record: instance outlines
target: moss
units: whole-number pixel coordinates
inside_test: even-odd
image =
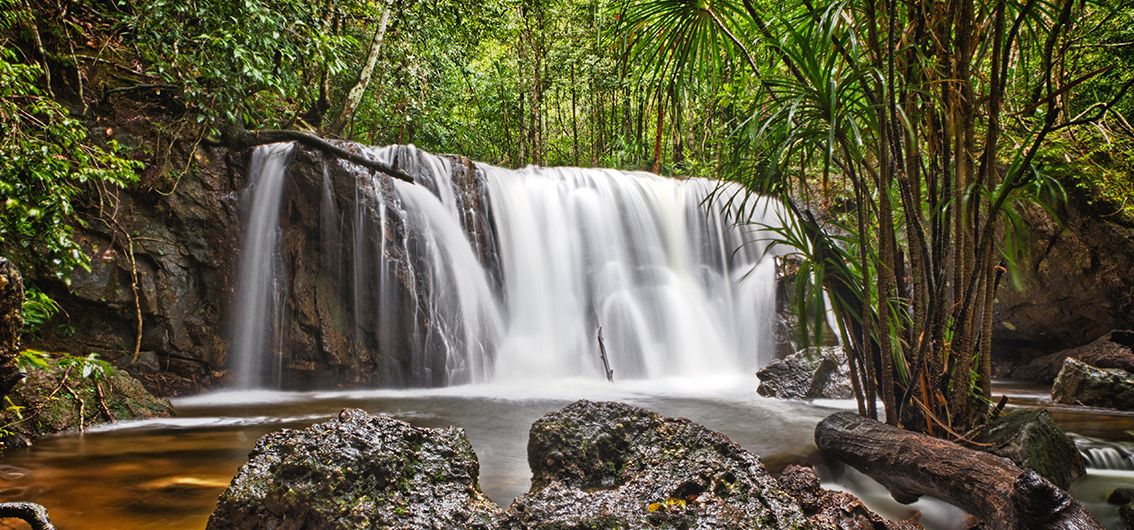
[[[120,370],[111,370],[100,377],[82,377],[78,369],[61,366],[58,360],[50,360],[46,366],[30,369],[24,381],[19,384],[8,397],[13,404],[0,415],[4,426],[3,438],[0,442],[2,448],[26,446],[34,439],[60,432],[83,429],[95,424],[116,421],[173,415],[173,409],[167,400],[157,398],[148,393],[139,382]]]

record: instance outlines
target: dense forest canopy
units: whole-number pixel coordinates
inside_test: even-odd
[[[811,258],[811,276],[831,293],[846,325],[863,412],[874,414],[875,397],[883,402],[892,422],[936,433],[964,431],[979,420],[989,395],[989,313],[1003,269],[1012,269],[1015,205],[1024,199],[1051,205],[1070,190],[1118,216],[1134,214],[1134,114],[1134,10],[1122,0],[925,1],[601,0],[337,0],[55,1],[0,0],[0,128],[0,191],[5,196],[0,222],[0,252],[42,276],[64,277],[87,260],[70,238],[73,223],[112,223],[113,195],[127,185],[167,195],[193,167],[196,148],[223,143],[241,130],[293,128],[371,144],[408,143],[506,166],[569,165],[648,169],[662,174],[719,177],[800,202],[801,224],[789,225],[781,236]],[[820,223],[848,236],[836,242],[817,231]]]

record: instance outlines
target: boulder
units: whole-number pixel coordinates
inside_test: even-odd
[[[1131,502],[1119,507],[1119,514],[1122,521],[1126,526],[1128,528],[1134,528],[1134,502]]]
[[[1114,490],[1108,498],[1107,503],[1115,505],[1122,505],[1134,503],[1134,488],[1121,487]]]
[[[819,398],[832,399],[849,399],[853,397],[853,388],[850,381],[850,371],[844,352],[841,347],[824,348],[825,353],[818,364],[813,374],[812,381],[806,397],[813,399]]]
[[[439,429],[420,428],[385,416],[374,416],[360,410],[345,409],[336,418],[301,430],[285,429],[262,437],[219,501],[206,527],[211,530],[228,529],[366,528],[463,529],[490,528],[499,508],[482,494],[478,486],[479,463],[464,431],[454,427]]]
[[[60,432],[82,430],[91,425],[119,421],[172,416],[174,411],[168,400],[155,397],[137,380],[124,371],[113,369],[106,373],[83,375],[83,365],[72,364],[77,360],[72,358],[70,367],[61,362],[53,362],[44,367],[29,369],[25,380],[16,386],[9,396],[15,408],[9,406],[0,416],[7,432],[0,443],[5,448],[29,446],[36,439]]]
[[[993,317],[993,336],[996,348],[1008,361],[1025,362],[1036,352],[1044,354],[1089,342],[1113,329],[1130,329],[1134,324],[1134,265],[1134,222],[1126,216],[1115,214],[1121,204],[1090,203],[1095,199],[1088,191],[1069,186],[1068,200],[1053,213],[1037,204],[1021,205],[1019,212],[1029,234],[1023,258],[1017,261],[1017,273],[997,291]]]
[[[996,455],[1010,459],[1019,467],[1033,470],[1063,489],[1069,488],[1071,482],[1086,473],[1085,461],[1071,438],[1057,427],[1045,409],[1015,409],[1006,412],[990,422],[987,430],[977,441],[988,446],[977,446]]]
[[[760,460],[722,435],[685,419],[669,418],[621,403],[580,401],[539,418],[529,431],[528,460],[533,473],[531,490],[514,501],[501,521],[500,528],[521,529],[645,528],[810,528],[798,503],[770,476]]]
[[[1054,402],[1128,410],[1134,410],[1134,373],[1119,369],[1096,368],[1074,358],[1067,358],[1052,387],[1052,398]]]
[[[1118,368],[1134,373],[1134,330],[1113,330],[1107,334],[1085,345],[1065,350],[1035,359],[1013,369],[1010,374],[1011,378],[1048,383],[1054,381],[1066,358],[1074,358],[1097,368]]]
[[[890,521],[879,516],[870,510],[858,499],[849,493],[827,490],[820,487],[820,481],[813,468],[791,464],[782,472],[778,480],[782,488],[799,502],[805,514],[813,525],[820,528],[829,527],[848,530],[852,529],[901,530],[923,528],[913,521]]]
[[[762,396],[786,399],[813,399],[817,398],[838,399],[850,399],[853,395],[845,354],[841,347],[809,347],[801,350],[781,360],[775,360],[757,372],[760,383],[756,391]]]

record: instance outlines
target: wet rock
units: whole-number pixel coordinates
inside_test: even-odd
[[[154,392],[166,391],[150,382],[165,378],[159,374],[173,374],[196,392],[215,383],[211,374],[226,365],[227,347],[224,335],[240,236],[240,194],[245,178],[243,153],[221,149],[196,149],[191,166],[178,161],[175,168],[168,168],[169,180],[161,179],[162,168],[151,166],[142,173],[142,184],[115,194],[114,222],[90,222],[76,227],[75,240],[91,258],[90,270],[74,270],[68,287],[47,276],[33,279],[64,308],[57,322],[49,323],[29,345],[38,349],[84,355],[93,352],[134,374]],[[137,330],[131,270],[136,268],[139,305],[143,321],[141,351],[152,352],[157,364],[132,365]],[[189,155],[177,147],[172,155],[184,162]],[[87,211],[94,218],[104,218],[98,211]],[[100,208],[97,200],[90,208]]]
[[[778,479],[782,488],[799,502],[801,507],[811,523],[817,527],[831,527],[843,530],[909,530],[923,528],[913,521],[889,521],[869,510],[859,499],[848,493],[828,490],[821,488],[819,479],[813,468],[791,464],[784,470]]]
[[[1053,381],[1061,369],[1065,359],[1074,358],[1097,368],[1118,368],[1134,373],[1134,330],[1112,330],[1111,332],[1085,345],[1044,356],[1017,367],[1011,371],[1011,378],[1049,383]]]
[[[18,356],[20,349],[20,334],[23,324],[21,309],[23,302],[23,293],[22,280],[19,272],[11,262],[0,256],[0,396],[7,395],[23,376],[17,363]]]
[[[817,398],[838,399],[847,399],[853,397],[845,355],[840,347],[811,347],[799,351],[781,360],[775,360],[757,372],[760,383],[756,391],[762,396],[786,399],[813,399]]]
[[[1089,342],[1113,329],[1131,329],[1134,324],[1134,265],[1134,222],[1123,216],[1114,214],[1120,205],[1089,205],[1090,198],[1084,191],[1069,188],[1069,199],[1054,216],[1036,204],[1021,206],[1020,213],[1031,237],[1026,257],[1017,263],[1019,288],[1006,282],[997,292],[994,314],[994,338],[1000,351],[1011,360],[1027,362],[1029,351],[1048,353]]]
[[[533,475],[531,491],[515,500],[501,521],[501,528],[521,529],[646,528],[801,528],[810,527],[799,506],[767,472],[760,459],[721,435],[683,418],[673,419],[621,403],[580,401],[539,418],[531,428],[527,455]]]
[[[40,437],[66,431],[81,430],[92,425],[109,422],[171,416],[175,412],[168,401],[154,396],[137,380],[123,370],[114,370],[100,376],[83,376],[83,366],[68,367],[53,363],[45,367],[30,369],[25,380],[14,388],[9,397],[18,410],[6,409],[0,417],[7,426],[8,435],[3,438],[2,445],[7,448],[27,446]]]
[[[987,432],[977,440],[983,444],[991,444],[987,447],[979,446],[983,450],[1010,459],[1019,467],[1033,470],[1063,489],[1069,488],[1071,482],[1086,473],[1085,462],[1073,440],[1056,426],[1047,411],[1040,409],[1015,409],[1006,412],[990,422]]]
[[[1052,398],[1055,402],[1099,407],[1114,408],[1122,410],[1134,410],[1134,373],[1119,369],[1096,368],[1073,358],[1069,358],[1064,361],[1063,366],[1052,387]]]
[[[1134,501],[1123,505],[1119,507],[1119,515],[1122,521],[1126,526],[1128,528],[1134,528]]]
[[[465,433],[459,428],[424,429],[384,416],[372,416],[360,410],[346,409],[337,418],[300,430],[285,429],[262,437],[223,495],[208,523],[208,529],[305,528],[407,528],[466,529],[489,528],[499,509],[480,492],[478,484],[479,464]]]
[[[1114,490],[1108,498],[1107,503],[1115,505],[1122,505],[1134,502],[1134,488],[1121,487]]]
[[[299,145],[288,168],[281,209],[279,252],[287,270],[280,280],[280,345],[275,348],[284,358],[269,360],[271,367],[281,366],[279,386],[292,389],[343,386],[385,387],[440,386],[462,381],[447,381],[450,344],[440,339],[438,327],[448,320],[428,300],[433,264],[423,262],[429,243],[410,220],[412,215],[389,179],[377,179],[368,169]],[[397,166],[415,178],[419,185],[441,195],[451,193],[462,216],[461,222],[483,264],[491,271],[498,270],[496,245],[490,227],[493,223],[488,207],[485,173],[465,157],[432,155],[408,145],[391,148]],[[449,183],[433,174],[434,166],[449,167]]]

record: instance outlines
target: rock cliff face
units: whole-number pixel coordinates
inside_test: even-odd
[[[251,151],[232,152],[204,149],[194,170],[184,175],[172,193],[147,189],[122,193],[104,207],[113,209],[113,222],[92,222],[78,230],[78,239],[92,259],[91,271],[75,271],[71,285],[54,284],[50,294],[64,307],[65,315],[32,346],[80,354],[94,352],[130,370],[156,392],[167,395],[191,392],[227,381],[229,331],[242,233],[243,195]],[[425,386],[445,384],[445,356],[430,329],[431,309],[417,298],[424,288],[426,264],[414,262],[416,239],[406,231],[396,197],[382,179],[372,179],[366,171],[312,149],[298,148],[288,169],[281,211],[280,260],[285,270],[279,288],[281,304],[277,347],[280,385],[289,388],[342,385]],[[488,224],[492,222],[484,198],[483,172],[466,159],[451,156],[452,184],[419,178],[418,184],[437,194],[439,186],[451,186],[465,213],[464,226],[476,239],[480,257],[491,268],[496,255]],[[412,175],[423,177],[414,149],[403,149],[398,165]],[[133,278],[136,282],[143,329],[138,359],[133,359],[137,328]],[[382,283],[383,290],[354,287],[369,282]],[[386,226],[377,223],[379,209],[386,210]],[[378,295],[387,311],[376,315]],[[381,245],[382,238],[401,244]]]
[[[245,180],[245,154],[220,150],[200,150],[195,164],[177,183],[171,193],[167,185],[158,190],[144,187],[110,196],[86,206],[87,225],[77,230],[77,239],[91,258],[91,272],[75,271],[70,287],[56,284],[49,292],[66,311],[61,326],[49,326],[46,335],[31,345],[39,348],[64,351],[84,355],[93,351],[140,376],[151,389],[167,395],[190,391],[211,383],[225,367],[226,349],[224,330],[240,231],[239,195]],[[139,359],[132,364],[137,328],[133,282],[135,276],[143,324]],[[103,218],[115,219],[105,223],[95,217],[101,205]]]
[[[1028,258],[1020,264],[1022,284],[1018,290],[1006,282],[999,288],[994,314],[994,337],[1007,360],[1026,360],[1038,354],[1088,343],[1114,329],[1128,329],[1134,327],[1134,248],[1134,222],[1090,207],[1081,199],[1073,196],[1060,215],[1061,222],[1035,206],[1024,210],[1024,222],[1030,227],[1032,240]]]
[[[224,381],[229,358],[227,340],[241,234],[241,202],[250,151],[201,149],[197,161],[171,191],[168,183],[93,199],[86,207],[86,226],[77,229],[77,238],[92,258],[91,272],[76,271],[71,286],[31,278],[60,302],[67,315],[29,346],[78,354],[97,353],[134,373],[156,392],[167,395],[193,391]],[[372,221],[374,210],[397,211],[397,206],[361,192],[359,170],[311,149],[299,148],[289,172],[282,213],[281,259],[288,271],[286,285],[280,286],[283,301],[278,364],[282,386],[297,387],[334,384],[404,386],[445,384],[444,349],[431,327],[443,318],[417,302],[425,278],[412,272],[430,268],[413,260],[415,243],[395,214],[383,228]],[[1075,205],[1068,207],[1063,225],[1037,210],[1027,214],[1036,242],[1030,260],[1023,264],[1023,291],[1002,285],[996,310],[996,339],[1005,357],[1016,362],[1065,347],[1086,343],[1112,329],[1134,326],[1134,226]],[[462,227],[475,236],[481,260],[492,270],[495,253],[481,170],[465,158],[449,157],[453,184],[419,180],[419,184],[436,192],[444,185],[461,201]],[[368,264],[361,274],[383,277],[384,290],[358,289],[350,279],[354,263]],[[136,301],[142,317],[141,350],[135,360]],[[379,318],[366,298],[382,295],[387,311]],[[101,210],[116,221],[104,223],[94,214]],[[380,245],[379,232],[400,245]],[[412,175],[412,159],[398,161]],[[790,322],[779,334],[789,339]]]
[[[281,212],[280,257],[286,271],[281,289],[282,310],[278,352],[282,354],[279,382],[285,388],[344,385],[435,386],[446,384],[446,345],[439,342],[432,322],[439,317],[427,301],[428,275],[436,266],[422,261],[421,247],[430,243],[407,227],[405,208],[389,179],[373,179],[373,174],[347,162],[307,149],[297,149],[288,171]],[[484,229],[491,221],[484,198],[484,174],[466,158],[448,157],[452,182],[434,182],[422,165],[437,159],[413,148],[398,148],[395,163],[433,193],[453,193],[459,202],[464,229],[476,239],[480,260],[491,267],[497,254],[489,230]]]

